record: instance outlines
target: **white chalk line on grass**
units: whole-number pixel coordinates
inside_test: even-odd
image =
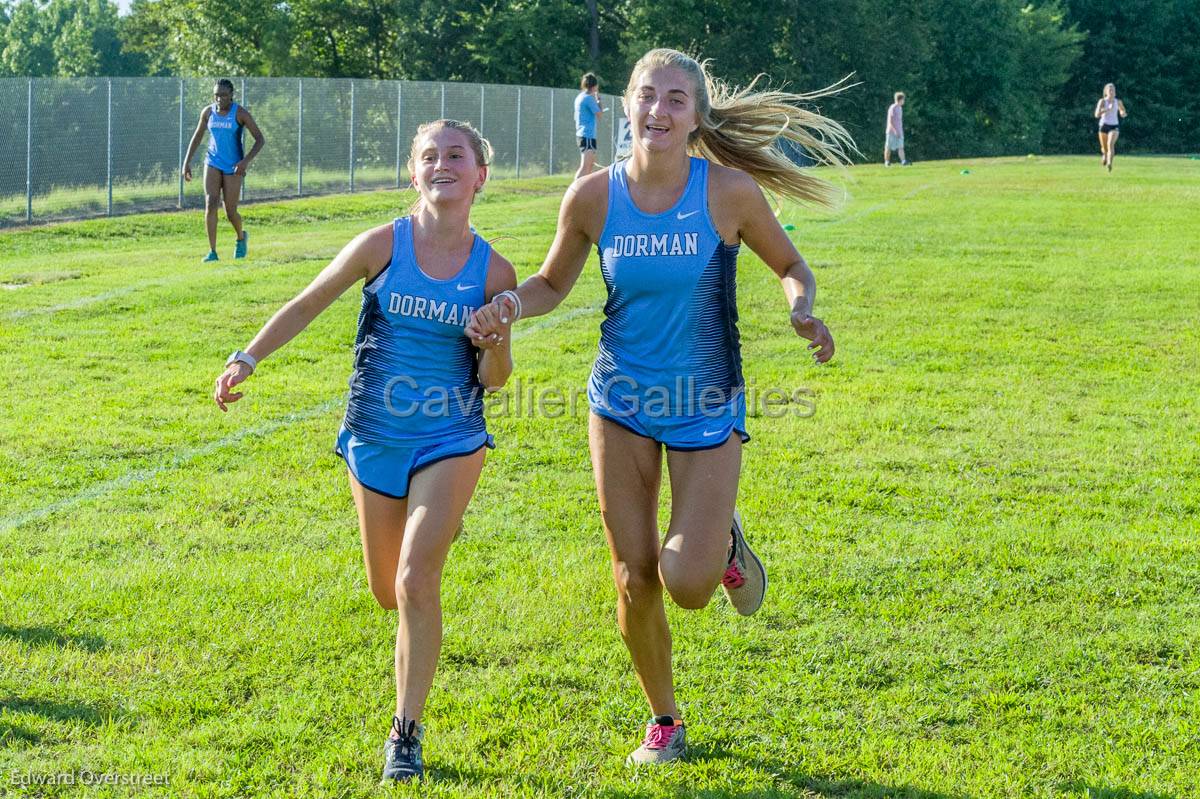
[[[300,422],[321,416],[344,405],[345,397],[338,397],[265,423],[238,431],[212,442],[177,453],[166,462],[158,466],[133,471],[116,478],[90,486],[71,496],[35,509],[0,519],[0,532],[7,532],[29,522],[36,521],[71,507],[150,480],[164,473],[178,469],[198,458],[209,455],[248,438],[266,435]],[[596,311],[594,306],[572,309],[518,329],[511,338],[516,341],[536,332],[563,324]]]
[[[5,318],[11,320],[23,319],[30,316],[55,313],[82,308],[89,305],[123,296],[141,290],[166,285],[165,283],[145,283],[121,288],[95,295],[83,297],[61,304],[39,308],[15,310],[8,313]]]
[[[173,286],[216,275],[238,275],[237,268],[222,265],[212,269],[187,272],[165,280],[157,280],[134,284],[113,289],[93,295],[86,296],[51,306],[14,310],[5,314],[3,318],[7,320],[17,320],[33,316],[51,314],[83,308],[98,303],[146,290]]]
[[[194,279],[226,274],[236,275],[234,268],[225,269],[220,267],[204,272],[200,271],[178,275],[171,279],[143,282],[113,289],[93,295],[81,297],[59,304],[36,308],[13,310],[3,316],[8,320],[17,320],[33,316],[51,314],[83,308],[91,305],[149,289],[169,287],[193,281]]]
[[[190,272],[165,280],[152,280],[115,288],[93,295],[85,296],[50,306],[13,310],[4,315],[5,320],[17,320],[29,317],[75,310],[144,290],[169,286],[190,280],[199,274],[213,274],[219,270],[210,270],[206,272]]]
[[[931,182],[917,187],[899,197],[881,202],[858,211],[852,214],[825,222],[819,222],[811,228],[814,233],[824,228],[859,219],[913,197],[928,189],[941,184],[940,182]]]
[[[116,478],[91,486],[72,496],[34,510],[3,519],[0,523],[0,532],[4,532],[76,505],[134,485],[148,481],[165,472],[174,470],[197,458],[209,455],[248,437],[265,435],[296,423],[319,416],[341,405],[345,399],[339,398],[282,417],[267,423],[238,431],[213,442],[186,450],[171,457],[167,463],[154,467],[133,471]]]

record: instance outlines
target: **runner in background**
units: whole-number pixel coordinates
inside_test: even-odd
[[[250,163],[258,155],[265,143],[265,138],[249,111],[233,101],[233,83],[228,79],[221,79],[215,84],[213,95],[214,102],[203,109],[196,129],[191,139],[182,167],[184,180],[192,180],[191,161],[206,129],[210,138],[205,160],[205,218],[210,251],[202,262],[213,262],[219,260],[217,252],[217,214],[223,199],[227,218],[235,230],[236,240],[234,258],[243,258],[247,256],[248,239],[238,207],[243,181]],[[248,154],[243,151],[243,130],[249,130],[254,139],[254,144]]]

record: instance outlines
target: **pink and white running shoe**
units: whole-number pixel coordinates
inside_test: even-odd
[[[655,717],[647,726],[642,745],[627,757],[626,764],[630,766],[666,763],[686,756],[686,746],[685,727],[683,721],[668,715]]]
[[[744,536],[740,515],[735,508],[731,534],[731,546],[729,563],[722,581],[722,586],[730,602],[740,615],[750,616],[760,608],[764,600],[767,587],[767,577],[763,563],[748,546]]]

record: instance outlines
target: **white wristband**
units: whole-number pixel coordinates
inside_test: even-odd
[[[511,321],[515,323],[522,315],[522,304],[518,295],[512,290],[505,290],[496,295],[495,299],[505,297],[509,299],[514,307],[514,317]]]
[[[252,374],[255,370],[257,365],[257,360],[246,352],[240,350],[236,350],[229,357],[226,362],[226,368],[236,362],[240,362],[245,364],[250,367]]]

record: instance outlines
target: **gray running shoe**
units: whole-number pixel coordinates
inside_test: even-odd
[[[744,536],[740,514],[735,509],[731,534],[732,542],[729,563],[722,581],[723,588],[730,602],[741,616],[749,616],[756,612],[763,603],[767,587],[767,576],[762,562],[749,547]]]
[[[684,724],[670,716],[657,716],[649,723],[641,746],[627,757],[626,764],[632,766],[646,764],[660,764],[686,757],[686,741]]]
[[[424,773],[422,754],[422,743],[424,728],[413,721],[393,717],[392,726],[394,734],[389,736],[385,746],[385,760],[382,783],[422,780]]]

